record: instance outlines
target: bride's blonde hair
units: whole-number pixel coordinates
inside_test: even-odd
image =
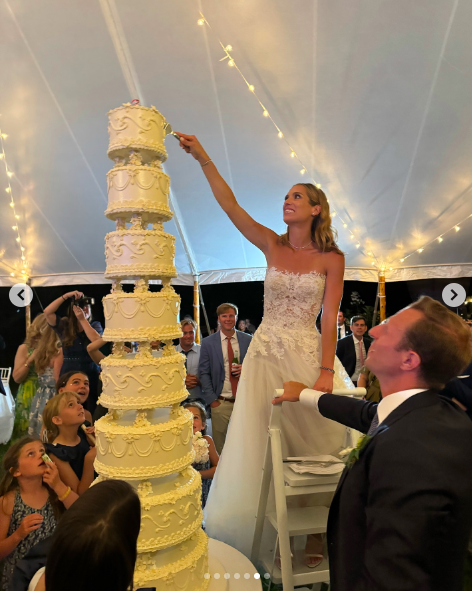
[[[313,206],[320,205],[321,209],[320,213],[314,217],[311,227],[311,239],[321,252],[329,252],[333,251],[343,256],[343,253],[336,244],[337,234],[336,230],[331,226],[331,218],[329,204],[324,192],[311,183],[297,183],[297,185],[305,187],[309,203]],[[293,248],[289,242],[289,227],[286,233],[280,236],[279,241],[283,245]]]
[[[50,327],[44,314],[40,313],[33,321],[28,329],[24,343],[28,348],[32,348],[37,351],[36,358],[34,365],[36,371],[39,375],[44,372],[51,362],[51,361],[60,351],[61,347],[61,343],[55,331]]]

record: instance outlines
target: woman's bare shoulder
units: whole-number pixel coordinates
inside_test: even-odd
[[[4,515],[11,516],[13,509],[15,496],[16,492],[15,490],[10,490],[12,491],[7,492],[4,496],[0,497],[0,510]]]

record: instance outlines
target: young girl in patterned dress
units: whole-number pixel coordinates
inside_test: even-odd
[[[200,472],[202,480],[202,507],[205,507],[211,484],[219,459],[213,439],[206,434],[206,415],[205,408],[199,402],[193,402],[182,405],[193,414],[193,432],[194,436],[193,443],[196,454],[196,461],[192,464],[193,468]]]
[[[13,571],[17,562],[22,559],[33,546],[53,533],[58,519],[65,508],[70,507],[79,496],[61,481],[57,468],[54,463],[45,463],[42,456],[45,452],[44,444],[38,439],[25,437],[10,447],[4,456],[3,465],[5,473],[0,485],[0,560],[4,558],[4,565],[1,589],[8,590]]]

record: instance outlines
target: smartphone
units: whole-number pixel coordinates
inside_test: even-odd
[[[43,453],[42,456],[43,461],[47,464],[48,463],[53,463],[53,462],[49,456],[45,453]]]

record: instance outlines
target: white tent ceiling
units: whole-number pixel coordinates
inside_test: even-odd
[[[106,174],[112,164],[107,157],[107,111],[139,95],[145,105],[156,105],[176,130],[197,135],[235,192],[240,202],[259,221],[282,233],[281,205],[289,186],[312,178],[321,183],[336,211],[340,247],[346,252],[347,278],[374,281],[377,276],[369,251],[387,268],[387,280],[472,275],[472,216],[462,223],[458,232],[450,229],[472,213],[472,3],[466,0],[200,0],[87,0],[63,2],[58,0],[0,0],[0,128],[8,135],[3,146],[12,172],[11,186],[34,285],[104,282],[104,235],[114,227],[102,214],[106,206]],[[261,279],[265,262],[261,253],[239,235],[216,205],[198,165],[169,137],[166,170],[171,177],[174,203],[196,270],[205,282]],[[10,271],[20,256],[8,193],[0,192],[0,285],[11,285]],[[302,177],[298,160],[290,158],[290,151],[234,67],[230,68],[218,40],[233,46],[232,57],[309,171]],[[176,260],[182,283],[191,280],[187,254],[179,237]],[[402,258],[444,233],[444,237],[400,263]],[[197,26],[201,9],[210,25]],[[0,166],[0,187],[9,180]],[[174,221],[165,230],[178,234]],[[339,216],[349,225],[345,230]]]

